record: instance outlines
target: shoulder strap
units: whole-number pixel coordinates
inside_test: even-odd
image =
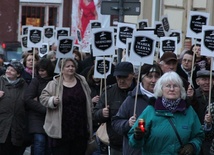
[[[177,130],[174,124],[175,123],[173,123],[171,118],[168,118],[168,120],[170,123],[170,124],[172,127],[178,139],[181,146],[183,146],[183,144]]]

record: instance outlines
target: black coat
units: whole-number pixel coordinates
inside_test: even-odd
[[[185,80],[188,81],[188,76],[185,72],[181,67],[181,64],[178,64],[177,66],[177,70],[176,71],[179,75],[181,77]],[[197,71],[200,69],[198,68],[200,67],[196,66],[193,72],[192,79],[193,85],[196,90],[198,87],[197,83],[196,82],[196,77]]]
[[[105,95],[104,91],[98,103],[95,107],[93,111],[93,116],[94,120],[98,121],[101,123],[106,122],[107,124],[107,131],[109,138],[110,142],[110,146],[115,149],[122,150],[123,137],[124,136],[120,135],[114,131],[111,125],[111,121],[112,117],[116,115],[121,105],[126,98],[128,94],[128,92],[133,90],[135,86],[135,85],[134,81],[132,85],[129,90],[123,90],[119,88],[117,84],[111,85],[108,87],[107,92],[107,103],[109,106],[109,118],[107,118],[103,117],[102,110],[104,107],[105,109]]]
[[[24,80],[25,79],[20,78],[20,80],[15,84],[14,85],[9,83],[5,77],[6,76],[1,76],[0,79],[0,88],[3,92],[4,90],[4,94],[0,99],[0,143],[5,143],[6,140],[10,133],[12,145],[20,146],[23,145],[25,128],[26,128],[26,124],[25,120],[26,116],[24,100],[24,93],[27,86],[27,85]]]
[[[26,106],[28,110],[28,117],[29,133],[45,133],[44,129],[43,128],[45,117],[46,112],[46,108],[39,102],[39,97],[42,91],[50,80],[52,80],[52,78],[48,78],[46,79],[38,77],[34,77],[36,78],[33,78],[30,84],[26,90],[25,94],[25,98]]]

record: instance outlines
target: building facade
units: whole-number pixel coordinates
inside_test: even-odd
[[[71,27],[72,20],[71,16],[72,12],[72,0],[9,0],[1,0],[0,11],[0,42],[5,41],[20,41],[22,30],[22,25],[29,25],[38,26],[53,25],[56,27]],[[140,0],[141,4],[141,14],[138,16],[125,16],[124,19],[125,22],[137,23],[138,19],[148,19],[149,23],[149,26],[153,26],[154,22],[159,20],[161,16],[167,14],[169,21],[171,29],[177,29],[182,31],[183,35],[183,44],[185,47],[184,41],[187,28],[187,20],[189,11],[193,10],[196,11],[206,12],[210,13],[210,25],[213,25],[214,19],[214,4],[213,0],[150,0]]]

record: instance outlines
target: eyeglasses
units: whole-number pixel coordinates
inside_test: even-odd
[[[171,85],[172,84],[168,84],[163,87],[167,89],[172,89],[170,88],[175,89],[179,89],[179,86],[175,84]]]
[[[193,61],[192,60],[184,59],[181,61],[189,63]]]

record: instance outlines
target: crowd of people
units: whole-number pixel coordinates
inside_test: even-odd
[[[106,79],[94,78],[94,71],[95,67],[94,58],[91,54],[84,54],[75,49],[71,58],[62,58],[57,65],[56,51],[52,50],[44,57],[40,58],[37,53],[30,51],[23,54],[23,60],[17,61],[11,61],[7,66],[1,65],[0,71],[0,154],[9,155],[22,155],[26,148],[30,146],[32,155],[85,155],[88,143],[92,134],[96,135],[97,130],[101,124],[105,123],[109,141],[108,145],[103,143],[96,137],[98,148],[90,155],[153,155],[168,154],[191,155],[195,154],[204,155],[214,154],[214,103],[213,78],[214,74],[210,75],[210,59],[200,55],[200,44],[195,44],[190,49],[183,52],[179,58],[174,52],[166,52],[156,61],[152,64],[144,64],[140,66],[138,75],[136,75],[135,68],[131,62],[124,61],[113,64],[111,74]],[[60,73],[53,73],[56,66],[60,69]],[[138,123],[143,120],[143,129]],[[2,58],[0,63],[3,64]]]

